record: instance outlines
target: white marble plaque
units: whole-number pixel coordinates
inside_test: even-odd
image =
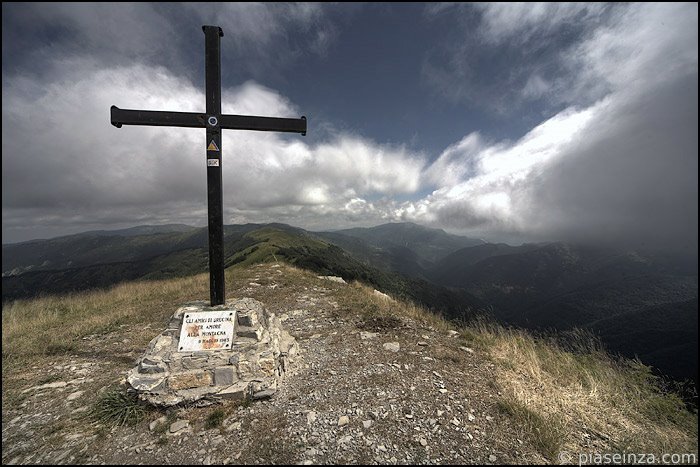
[[[178,346],[178,350],[183,352],[188,351],[201,351],[231,349],[234,337],[235,310],[225,310],[221,311],[195,312],[184,313],[179,342]]]

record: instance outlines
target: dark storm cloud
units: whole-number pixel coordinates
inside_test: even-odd
[[[567,48],[570,54],[559,58],[564,69],[577,71],[567,78],[571,84],[562,101],[589,102],[591,89],[605,90],[604,96],[589,104],[571,106],[544,122],[517,141],[486,141],[474,134],[447,149],[428,170],[429,178],[438,188],[427,200],[425,219],[433,219],[447,227],[504,238],[525,240],[562,239],[599,243],[604,242],[669,249],[697,255],[698,222],[697,67],[697,5],[675,5],[648,4],[626,6],[615,11],[599,26],[587,31],[582,39]],[[505,23],[490,40],[501,41],[514,32]],[[512,25],[515,31],[528,26],[525,22]],[[548,30],[557,29],[547,22],[543,27]]]
[[[698,225],[698,138],[697,75],[680,77],[654,89],[653,93],[643,94],[601,116],[592,124],[587,137],[566,157],[533,180],[530,187],[530,202],[536,218],[547,224],[547,234],[554,238],[572,238],[581,241],[602,241],[642,245],[652,248],[670,248],[683,250],[697,255]]]

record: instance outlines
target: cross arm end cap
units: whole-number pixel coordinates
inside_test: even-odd
[[[114,115],[113,115],[115,110],[120,110],[117,106],[113,105],[110,107],[111,119],[111,124],[117,128],[121,128],[122,126],[122,124],[114,121]]]
[[[219,33],[219,37],[223,37],[224,35],[222,28],[218,26],[213,26],[203,25],[202,28],[203,32],[207,33],[206,32],[206,28],[217,28]]]

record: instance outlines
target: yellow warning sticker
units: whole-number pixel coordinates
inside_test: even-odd
[[[219,149],[214,140],[211,140],[211,141],[207,148],[208,151],[219,151]]]

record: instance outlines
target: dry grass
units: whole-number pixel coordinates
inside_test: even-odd
[[[455,327],[442,317],[425,309],[425,308],[408,301],[395,299],[393,297],[387,298],[375,293],[375,289],[359,282],[353,282],[349,291],[355,294],[354,301],[359,310],[363,311],[366,319],[407,319],[422,326],[428,328],[438,331],[445,332]]]
[[[77,293],[60,296],[50,296],[29,300],[19,300],[8,304],[4,307],[2,315],[2,350],[3,364],[42,356],[69,352],[75,349],[80,338],[92,335],[104,335],[126,325],[151,322],[158,323],[167,317],[177,305],[194,297],[204,297],[208,295],[207,275],[203,274],[187,278],[156,281],[145,281],[120,284],[108,289]]]
[[[557,418],[549,417],[546,418],[519,401],[511,398],[504,398],[499,401],[499,409],[517,421],[522,430],[525,435],[530,437],[533,444],[537,450],[547,458],[552,460],[556,459],[557,454],[561,451],[561,442],[562,438],[565,434],[565,429]]]
[[[496,365],[496,383],[502,396],[498,406],[516,421],[536,448],[548,459],[556,462],[559,451],[581,452],[590,451],[668,453],[697,452],[697,414],[689,412],[676,394],[664,392],[648,368],[637,361],[612,358],[595,339],[582,332],[570,333],[558,342],[551,339],[537,338],[525,331],[508,329],[488,321],[477,321],[465,326],[449,322],[429,311],[412,303],[385,300],[376,295],[371,287],[356,283],[353,288],[365,298],[356,297],[374,318],[385,316],[407,317],[423,326],[444,332],[453,329],[459,332],[459,345],[465,344],[487,355]]]
[[[483,335],[481,339],[492,342],[486,351],[498,364],[497,380],[503,394],[502,406],[511,408],[511,415],[525,425],[543,454],[552,459],[561,450],[580,452],[592,446],[601,451],[666,453],[697,452],[697,415],[689,413],[677,395],[662,393],[649,369],[638,362],[613,359],[598,347],[582,339],[576,349],[566,350],[552,341],[535,338],[524,331],[488,326],[470,332]],[[583,447],[582,442],[591,444]]]

